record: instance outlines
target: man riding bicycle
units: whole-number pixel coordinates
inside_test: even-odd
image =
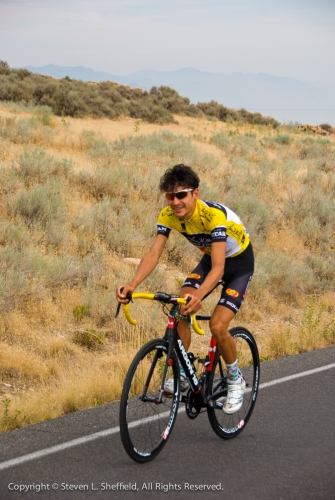
[[[221,297],[212,315],[209,326],[212,334],[218,342],[220,353],[226,363],[228,374],[228,392],[223,411],[228,414],[234,413],[242,407],[245,382],[238,366],[237,355],[235,343],[228,331],[230,322],[239,309],[245,296],[254,271],[254,256],[248,233],[236,213],[222,204],[199,199],[199,178],[191,167],[180,164],[166,171],[160,181],[160,190],[164,192],[169,204],[160,213],[157,224],[157,235],[149,252],[144,255],[130,283],[123,287],[118,287],[116,291],[117,301],[124,304],[128,302],[126,295],[133,292],[157,266],[171,230],[175,229],[201,250],[204,254],[198,265],[187,277],[180,291],[181,298],[191,298],[187,305],[181,306],[180,313],[184,316],[197,313],[202,308],[202,299],[213,290],[220,280],[224,281]],[[191,333],[185,317],[178,322],[178,333],[187,351],[191,342]],[[181,371],[181,390],[185,391],[189,386],[185,376]],[[163,389],[170,394],[173,390],[173,379],[167,381]]]

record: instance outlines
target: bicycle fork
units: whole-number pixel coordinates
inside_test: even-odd
[[[144,402],[152,402],[156,404],[161,404],[162,402],[163,395],[164,391],[163,387],[164,383],[161,384],[161,387],[159,392],[159,396],[155,398],[149,397],[148,398],[147,393],[151,378],[155,369],[157,363],[159,359],[162,355],[161,352],[157,350],[155,354],[154,358],[149,371],[144,387],[143,392],[139,399]],[[163,376],[163,380],[165,380],[168,368],[167,364],[166,366],[165,364]]]

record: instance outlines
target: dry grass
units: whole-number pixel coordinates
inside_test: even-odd
[[[122,318],[115,320],[114,286],[128,281],[136,266],[125,258],[140,258],[154,236],[156,217],[164,201],[157,194],[158,179],[166,168],[181,161],[193,165],[202,176],[201,190],[203,198],[222,201],[240,214],[251,234],[256,256],[256,272],[246,300],[234,323],[244,325],[255,334],[263,360],[324,347],[335,343],[335,303],[334,284],[335,212],[333,194],[335,187],[334,137],[325,140],[291,129],[275,131],[267,127],[232,124],[179,116],[178,122],[164,127],[128,119],[117,121],[52,117],[49,125],[43,124],[34,111],[13,113],[3,102],[0,106],[0,168],[2,197],[0,205],[0,304],[3,314],[0,330],[0,429],[6,430],[60,416],[70,412],[119,399],[124,376],[134,354],[143,343],[163,333],[166,320],[159,305],[146,302],[133,304],[133,314],[140,322],[133,328]],[[200,256],[179,234],[170,238],[159,267],[142,286],[142,290],[177,292],[184,277]],[[208,327],[205,323],[206,337],[194,336],[191,349],[196,353],[205,353],[209,338]],[[214,296],[205,301],[204,312],[212,311],[218,298]],[[30,208],[33,192],[40,217]]]

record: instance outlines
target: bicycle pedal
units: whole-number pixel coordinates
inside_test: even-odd
[[[217,409],[222,410],[223,406],[224,406],[223,403],[222,403],[218,401],[210,401],[209,404],[208,404],[211,409]]]

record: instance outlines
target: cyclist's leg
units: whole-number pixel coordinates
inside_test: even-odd
[[[227,364],[233,363],[236,359],[236,349],[229,333],[229,325],[234,316],[238,311],[246,295],[254,270],[254,258],[251,243],[246,250],[241,254],[232,258],[226,259],[223,279],[224,283],[220,300],[212,316],[210,323],[211,332],[218,342],[221,354]]]
[[[232,364],[236,359],[236,351],[235,344],[229,333],[229,325],[231,321],[240,308],[251,280],[253,269],[242,275],[241,274],[242,270],[230,272],[229,266],[226,262],[227,271],[224,275],[225,282],[219,302],[214,311],[210,321],[210,328],[213,335],[218,342],[221,355],[227,363]]]
[[[232,414],[239,411],[243,404],[243,398],[245,391],[246,384],[239,366],[237,351],[234,339],[232,338],[228,329],[230,322],[233,318],[236,312],[222,305],[218,305],[215,309],[210,322],[210,328],[213,335],[218,342],[219,351],[226,365],[227,371],[227,396],[223,407],[223,411],[228,414]]]
[[[239,309],[244,299],[253,274],[253,255],[251,247],[245,251],[245,254],[232,259],[227,259],[225,265],[225,271],[223,279],[225,283],[220,300],[212,316],[210,323],[211,332],[218,342],[220,353],[226,364],[227,368],[227,375],[228,389],[227,398],[223,409],[225,413],[231,414],[237,412],[241,407],[243,403],[243,397],[245,390],[245,381],[238,365],[237,352],[235,343],[229,332],[229,324]]]
[[[217,305],[212,315],[210,322],[210,329],[212,334],[217,341],[219,346],[220,353],[226,363],[230,364],[235,362],[237,356],[235,343],[232,338],[229,332],[229,324],[236,314],[232,310],[220,305]]]

